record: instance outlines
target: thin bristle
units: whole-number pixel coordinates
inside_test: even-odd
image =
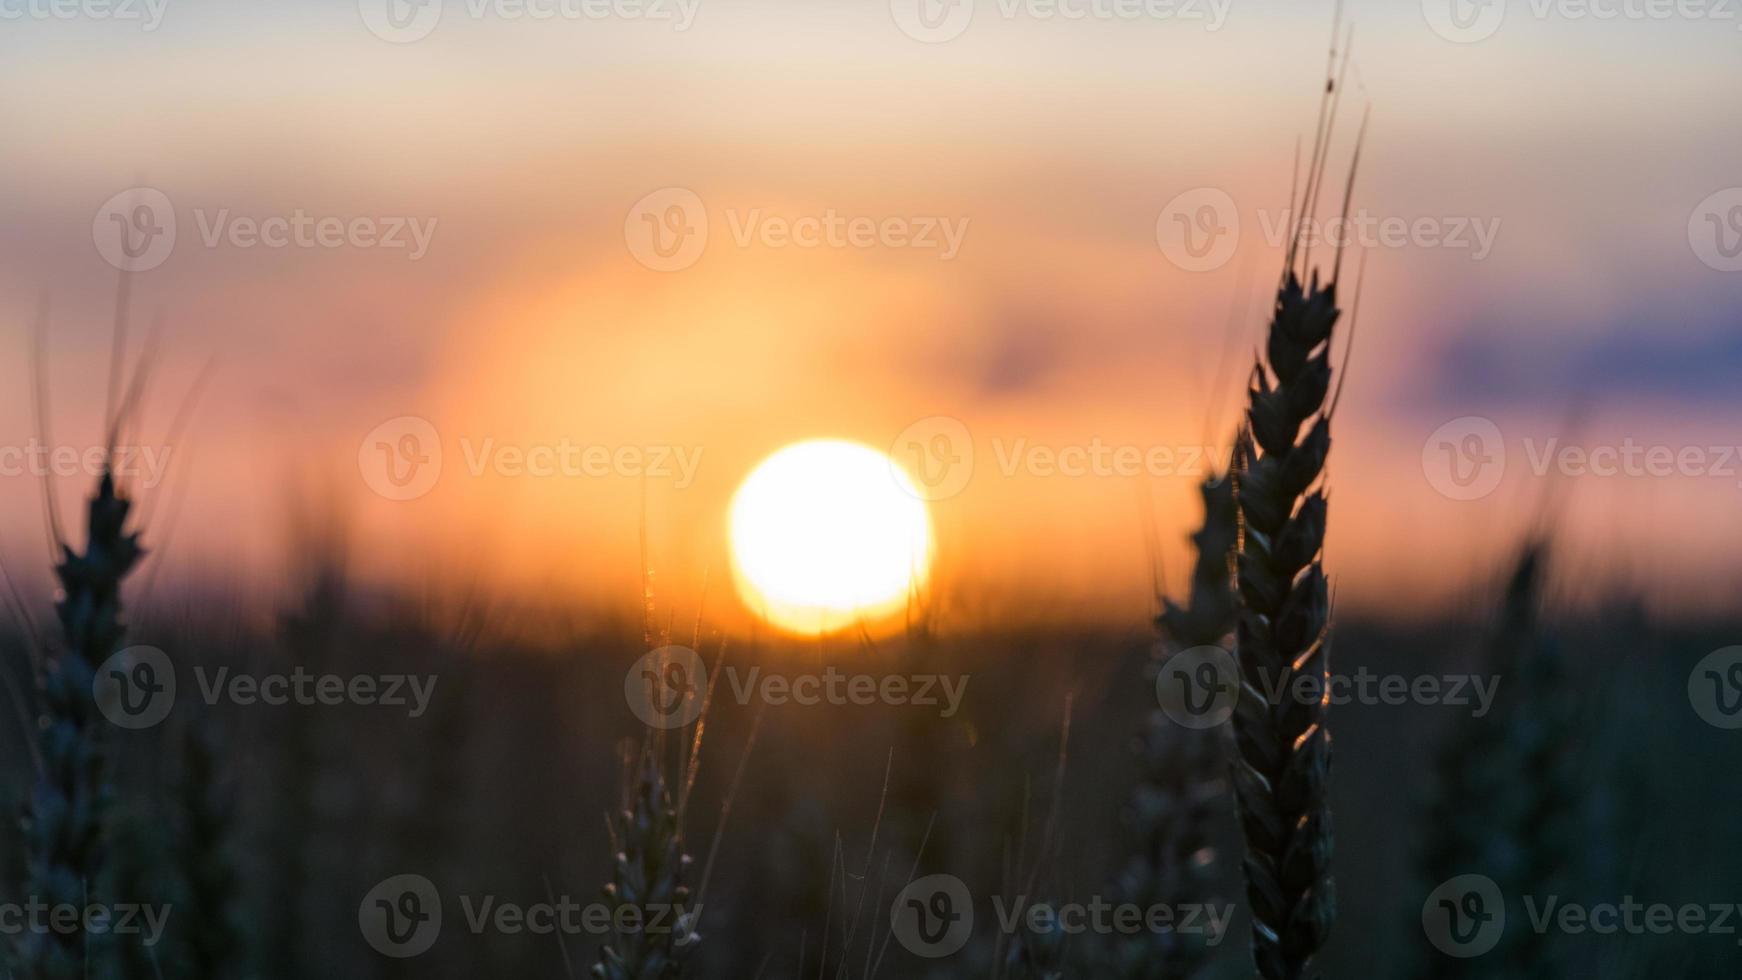
[[[1299,212],[1293,215],[1289,247],[1284,264],[1283,279],[1296,274],[1296,260],[1300,253],[1301,240],[1316,206],[1316,197],[1328,150],[1329,134],[1334,122],[1334,108],[1338,91],[1336,62],[1337,56],[1337,40],[1341,27],[1341,4],[1339,3],[1332,30],[1332,39],[1327,63],[1325,87],[1321,94],[1318,115],[1314,125],[1314,140],[1308,163],[1305,189]]]
[[[1371,115],[1371,105],[1364,110],[1362,120],[1357,136],[1355,147],[1345,188],[1345,195],[1341,212],[1341,228],[1347,229],[1354,190]],[[1342,262],[1347,243],[1346,239],[1337,243],[1331,283],[1335,284],[1340,281]]]

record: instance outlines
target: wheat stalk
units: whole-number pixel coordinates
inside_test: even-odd
[[[1339,11],[1304,190],[1291,204],[1294,223],[1263,351],[1252,370],[1245,423],[1235,451],[1236,499],[1239,514],[1237,648],[1241,687],[1233,718],[1238,755],[1233,778],[1246,848],[1245,870],[1257,973],[1266,980],[1293,980],[1312,975],[1312,959],[1325,942],[1337,915],[1331,865],[1334,842],[1327,794],[1333,742],[1328,728],[1330,601],[1323,563],[1328,508],[1323,479],[1336,400],[1330,397],[1332,336],[1342,313],[1337,300],[1343,251],[1339,245],[1328,281],[1323,281],[1302,241],[1307,222],[1316,214],[1349,57],[1346,46],[1338,70]],[[1363,120],[1341,207],[1346,221],[1366,130]],[[1316,699],[1297,696],[1301,680],[1316,682]],[[1265,690],[1290,692],[1272,705]]]
[[[1144,908],[1166,905],[1173,908],[1207,901],[1212,894],[1217,854],[1207,830],[1215,824],[1227,784],[1221,775],[1224,759],[1215,731],[1186,729],[1163,718],[1151,718],[1134,742],[1143,771],[1125,811],[1125,825],[1135,846],[1115,885],[1121,901]],[[1114,944],[1107,973],[1122,980],[1184,980],[1197,974],[1209,957],[1210,947],[1203,937],[1171,930],[1145,931]]]
[[[1307,180],[1263,352],[1252,373],[1245,425],[1237,449],[1236,497],[1239,515],[1237,655],[1242,685],[1233,720],[1239,755],[1233,777],[1247,848],[1245,867],[1254,930],[1253,952],[1259,974],[1267,980],[1294,980],[1307,974],[1335,919],[1335,894],[1330,868],[1333,840],[1327,794],[1332,747],[1327,718],[1330,601],[1322,563],[1328,511],[1322,478],[1331,443],[1331,341],[1342,312],[1338,304],[1341,250],[1328,283],[1315,270],[1302,280],[1311,259],[1300,250],[1301,233],[1322,189],[1325,151],[1341,88],[1334,79],[1327,86]],[[1318,681],[1316,700],[1290,695],[1271,705],[1262,692],[1271,689],[1292,692],[1303,677]],[[1365,128],[1364,122],[1342,207],[1347,214]]]
[[[103,819],[112,795],[105,781],[93,682],[97,668],[117,650],[124,634],[120,593],[121,582],[143,555],[136,534],[127,530],[130,501],[117,493],[113,476],[105,471],[87,507],[87,544],[82,554],[61,543],[62,559],[55,569],[62,593],[56,605],[65,646],[49,662],[43,680],[39,743],[43,766],[28,803],[25,824],[29,894],[42,902],[83,907],[100,870]],[[80,930],[21,933],[17,948],[19,966],[26,976],[43,980],[81,980],[86,974],[86,938]]]
[[[1156,625],[1175,650],[1222,643],[1234,629],[1235,601],[1230,564],[1238,539],[1238,516],[1231,473],[1210,476],[1199,486],[1205,518],[1203,524],[1191,537],[1196,557],[1187,605],[1181,606],[1168,599],[1163,599],[1163,610]]]
[[[1490,643],[1489,666],[1507,685],[1488,716],[1470,719],[1454,732],[1441,751],[1437,764],[1438,788],[1429,812],[1430,837],[1422,856],[1422,869],[1434,885],[1461,874],[1480,872],[1492,877],[1505,895],[1545,894],[1561,883],[1573,860],[1566,841],[1576,839],[1575,829],[1566,825],[1578,815],[1576,781],[1568,769],[1569,747],[1574,741],[1574,723],[1564,688],[1564,669],[1559,650],[1541,624],[1541,600],[1548,561],[1548,545],[1532,540],[1523,547],[1506,586],[1498,622]],[[1547,938],[1529,930],[1507,930],[1496,949],[1482,959],[1484,973],[1498,969],[1518,977],[1559,977]],[[1422,976],[1444,978],[1474,975],[1471,962],[1431,953]]]
[[[1307,974],[1312,956],[1325,941],[1336,911],[1330,866],[1333,839],[1326,793],[1332,750],[1325,701],[1286,697],[1271,705],[1262,692],[1271,688],[1292,692],[1298,677],[1328,678],[1329,598],[1322,563],[1327,507],[1320,479],[1330,444],[1330,416],[1320,414],[1330,383],[1329,340],[1338,315],[1334,285],[1303,287],[1292,271],[1279,295],[1268,343],[1268,364],[1256,368],[1244,442],[1248,450],[1237,490],[1243,533],[1237,565],[1240,600],[1236,647],[1243,686],[1233,718],[1239,754],[1233,777],[1247,844],[1246,871],[1254,931],[1253,950],[1260,975],[1268,980],[1294,980]]]
[[[1215,809],[1226,790],[1219,730],[1197,730],[1179,726],[1158,709],[1150,711],[1132,744],[1139,774],[1122,817],[1132,850],[1114,885],[1122,900],[1143,907],[1201,902],[1211,894],[1217,856],[1208,831],[1216,819]],[[1168,657],[1182,650],[1225,642],[1234,625],[1234,598],[1230,565],[1238,531],[1233,485],[1225,474],[1207,479],[1199,488],[1204,508],[1204,523],[1191,537],[1197,557],[1186,606],[1166,598],[1156,624],[1165,641],[1146,666],[1145,677],[1151,689]],[[1173,931],[1148,931],[1110,943],[1105,973],[1123,980],[1177,980],[1193,976],[1207,960],[1208,945],[1202,938]]]
[[[611,828],[618,849],[613,860],[612,880],[605,888],[606,899],[618,910],[628,907],[640,910],[642,923],[654,922],[654,914],[660,914],[661,929],[634,929],[615,932],[611,941],[602,947],[592,974],[601,980],[671,980],[681,975],[683,963],[700,938],[693,930],[696,910],[689,908],[689,889],[684,882],[693,859],[684,851],[681,826],[659,760],[660,753],[651,744],[640,751],[639,774],[631,788],[630,798]]]

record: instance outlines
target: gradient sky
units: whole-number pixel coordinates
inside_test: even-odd
[[[117,274],[95,244],[98,209],[129,187],[161,190],[178,219],[174,252],[132,283],[138,331],[158,315],[166,325],[139,441],[163,440],[180,395],[212,356],[218,365],[153,511],[156,528],[174,527],[164,573],[171,581],[269,581],[284,567],[290,502],[326,499],[348,516],[368,573],[404,585],[475,580],[507,592],[616,606],[635,602],[643,514],[650,560],[671,607],[689,609],[725,568],[722,510],[754,461],[793,439],[835,435],[889,448],[912,423],[939,415],[960,420],[974,440],[974,478],[933,508],[940,539],[939,607],[956,614],[1132,617],[1150,604],[1149,535],[1160,540],[1166,578],[1178,584],[1194,513],[1191,475],[1061,477],[1001,465],[1015,446],[1224,447],[1281,255],[1265,233],[1287,205],[1296,140],[1310,137],[1330,32],[1330,4],[1230,0],[1220,29],[1176,18],[1044,19],[1041,6],[980,1],[965,32],[939,44],[908,37],[886,0],[802,4],[701,0],[688,30],[638,17],[531,19],[451,0],[426,38],[394,44],[371,33],[357,3],[166,3],[161,23],[33,16],[21,0],[0,34],[0,351],[0,445],[29,441],[29,330],[40,296],[52,297],[53,440],[80,447],[97,441]],[[1494,229],[1487,254],[1418,240],[1368,248],[1364,300],[1332,466],[1331,568],[1346,606],[1431,608],[1456,599],[1514,544],[1552,490],[1586,596],[1619,581],[1668,608],[1721,608],[1737,587],[1742,459],[1726,475],[1536,477],[1530,457],[1544,442],[1710,448],[1742,444],[1742,273],[1711,268],[1691,238],[1703,201],[1742,184],[1742,23],[1725,19],[1603,20],[1514,1],[1490,38],[1457,44],[1429,26],[1436,2],[1349,3],[1356,58],[1329,169],[1345,173],[1360,111],[1373,111],[1356,208],[1375,218]],[[461,443],[530,446],[565,440],[592,446],[679,446],[702,454],[694,478],[467,476]],[[426,255],[358,246],[273,249],[203,241],[202,223],[307,214],[434,222]],[[734,239],[744,221],[834,214],[965,226],[958,254],[895,246],[794,248]],[[358,447],[377,424],[406,415],[429,420],[445,447],[442,481],[414,501],[383,500],[359,473]],[[1449,500],[1423,466],[1430,435],[1463,416],[1491,420],[1508,450],[1500,485],[1479,500]],[[1208,272],[1182,269],[1157,242],[1158,218],[1181,193],[1223,191],[1242,223],[1234,256]],[[647,269],[630,248],[637,202],[666,187],[693,191],[710,220],[701,258],[678,272]],[[16,567],[40,566],[41,508],[34,479],[0,475],[0,552]],[[1714,205],[1722,234],[1742,194]]]

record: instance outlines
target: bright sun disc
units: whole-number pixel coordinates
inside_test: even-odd
[[[746,602],[778,627],[800,633],[824,633],[883,618],[902,609],[928,579],[934,541],[928,509],[912,479],[886,455],[866,446],[839,440],[815,440],[788,445],[759,464],[743,482],[732,501],[729,519],[730,542],[737,582]]]

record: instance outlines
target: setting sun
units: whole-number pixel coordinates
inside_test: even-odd
[[[786,446],[759,464],[741,484],[730,506],[729,533],[736,581],[746,604],[776,626],[797,633],[827,633],[863,622],[871,623],[900,611],[928,578],[933,546],[931,523],[925,502],[910,476],[880,451],[842,440],[813,440]]]

